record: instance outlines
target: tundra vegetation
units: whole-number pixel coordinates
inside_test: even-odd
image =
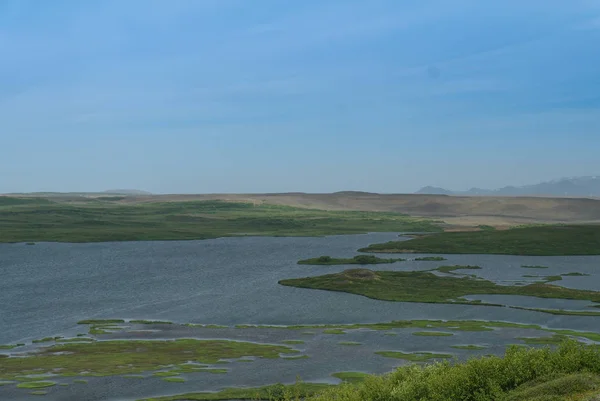
[[[355,234],[372,232],[441,231],[440,225],[434,221],[391,212],[332,211],[263,204],[215,200],[199,201],[125,203],[108,202],[97,199],[89,199],[85,202],[75,203],[54,202],[43,198],[24,198],[0,197],[0,242],[98,242],[121,241],[176,240],[194,240],[233,236],[255,235],[268,236],[318,236],[338,234]]]
[[[582,255],[600,255],[600,225],[546,225],[536,226],[518,227],[506,230],[491,230],[472,232],[445,232],[422,236],[406,241],[393,241],[381,244],[373,244],[358,251],[364,252],[405,253],[472,254],[497,254],[547,256]]]

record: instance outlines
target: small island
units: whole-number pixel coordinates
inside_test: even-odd
[[[493,305],[465,299],[469,295],[487,295],[491,294],[508,295],[518,295],[544,298],[586,300],[594,302],[600,302],[600,292],[559,287],[549,284],[553,277],[542,283],[535,283],[523,286],[500,285],[488,280],[478,279],[470,275],[464,276],[439,276],[429,271],[374,271],[362,268],[348,270],[338,273],[312,277],[299,278],[280,280],[279,284],[287,286],[343,292],[356,294],[379,300],[406,302],[439,303],[482,305]],[[451,266],[436,270],[451,274],[455,269],[478,269],[478,266]]]
[[[406,260],[401,258],[389,258],[391,259],[382,258],[372,255],[358,255],[351,258],[333,258],[330,256],[320,256],[320,257],[303,260],[298,261],[298,264],[307,265],[336,265],[357,264],[361,265],[374,264],[384,264],[393,263]]]

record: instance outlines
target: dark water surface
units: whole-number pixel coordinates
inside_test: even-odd
[[[298,260],[323,255],[350,257],[356,254],[356,249],[375,243],[398,239],[392,232],[365,235],[298,238],[245,237],[197,241],[70,244],[42,243],[32,246],[21,244],[0,244],[0,344],[23,342],[54,335],[72,335],[86,330],[76,321],[93,318],[155,319],[177,322],[231,325],[248,323],[285,325],[335,323],[363,323],[410,319],[457,319],[505,320],[521,323],[534,323],[553,328],[600,331],[600,317],[561,316],[499,307],[386,302],[349,294],[285,287],[277,284],[279,279],[317,275],[341,271],[349,266],[308,266],[295,264]],[[459,333],[451,337],[415,337],[408,331],[385,337],[381,332],[357,331],[341,336],[317,334],[304,345],[295,346],[312,357],[305,360],[260,360],[250,363],[232,363],[227,375],[205,375],[185,383],[165,383],[158,379],[90,378],[88,385],[50,388],[45,400],[128,400],[155,395],[218,389],[238,385],[256,386],[281,381],[293,381],[298,373],[305,380],[337,382],[328,375],[334,371],[355,370],[377,373],[388,371],[404,362],[375,355],[373,351],[385,349],[445,352],[460,356],[463,351],[449,348],[452,344],[484,343],[489,347],[481,353],[498,353],[517,336],[508,329],[487,333]],[[600,291],[600,257],[532,257],[489,255],[446,255],[447,261],[437,262],[409,261],[371,267],[380,270],[424,270],[443,265],[476,264],[484,269],[466,272],[503,284],[536,280],[521,277],[528,274],[553,275],[575,272],[591,274],[584,277],[564,277],[557,285]],[[477,296],[482,300],[529,307],[599,311],[588,302],[500,296]],[[232,338],[264,342],[275,342],[300,336],[287,330],[246,329],[217,332],[196,333],[197,338]],[[12,386],[0,387],[0,399],[26,400],[34,396]],[[338,341],[359,341],[365,345],[359,347],[339,346]],[[520,265],[545,265],[548,269],[524,269]],[[421,255],[406,255],[411,259]]]
[[[351,256],[361,247],[398,238],[393,233],[317,238],[280,238],[260,237],[228,238],[200,241],[101,243],[79,244],[40,243],[34,246],[0,243],[0,344],[28,340],[62,333],[75,327],[79,319],[112,317],[170,320],[176,322],[211,323],[229,325],[243,323],[266,324],[293,324],[377,322],[404,319],[472,319],[505,320],[581,329],[599,329],[598,318],[551,315],[492,307],[384,302],[349,294],[286,287],[276,284],[280,279],[315,275],[345,270],[348,266],[308,266],[295,264],[300,259],[322,255]],[[476,272],[478,276],[497,281],[507,280],[524,281],[523,274],[551,275],[576,271],[591,274],[585,277],[565,277],[559,285],[600,291],[600,257],[535,257],[484,255],[446,255],[448,260],[443,262],[403,262],[375,267],[380,270],[405,270],[428,269],[444,264],[477,264],[485,268]],[[529,298],[527,306],[556,308],[562,302],[568,307],[570,302]],[[549,269],[522,269],[524,265],[548,265]]]

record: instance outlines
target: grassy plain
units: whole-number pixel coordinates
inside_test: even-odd
[[[362,252],[405,253],[417,252],[422,253],[455,254],[497,254],[557,256],[568,255],[600,255],[600,225],[545,225],[516,228],[505,230],[492,230],[473,232],[447,232],[430,235],[422,236],[406,241],[395,241],[379,244],[374,244],[360,250]]]
[[[84,203],[57,203],[45,199],[29,198],[20,200],[15,198],[0,197],[0,242],[88,242],[154,240],[188,240],[247,235],[276,236],[317,236],[339,234],[354,234],[371,232],[440,231],[439,226],[429,220],[413,218],[403,214],[390,212],[334,211],[298,208],[284,206],[213,200],[207,201],[165,202],[124,204],[91,199]]]

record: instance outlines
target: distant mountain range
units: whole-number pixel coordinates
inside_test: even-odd
[[[582,177],[563,178],[559,179],[532,185],[520,186],[508,186],[497,189],[491,189],[472,188],[466,191],[453,191],[438,187],[428,186],[422,188],[415,193],[420,194],[438,194],[447,195],[486,196],[561,196],[584,197],[600,197],[600,176],[588,176]]]

